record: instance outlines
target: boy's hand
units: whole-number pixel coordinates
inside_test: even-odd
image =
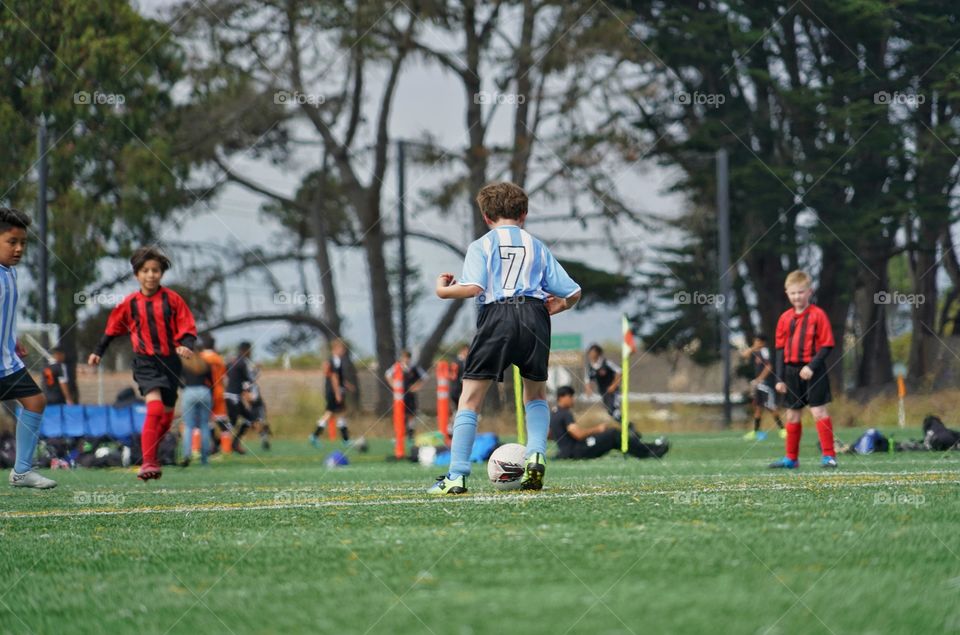
[[[548,296],[545,301],[546,306],[549,315],[554,315],[567,309],[567,304],[565,299],[554,297],[556,296]]]
[[[437,278],[436,282],[436,286],[437,294],[440,295],[440,290],[446,287],[450,286],[455,283],[455,278],[453,274],[449,273],[441,273]]]
[[[177,346],[175,350],[178,355],[185,358],[189,359],[193,356],[193,352],[190,348],[180,345],[182,346]]]
[[[778,382],[775,386],[776,393],[777,392],[782,394],[786,394],[787,390],[787,385],[783,382]]]
[[[809,365],[806,365],[800,370],[799,375],[802,380],[808,380],[812,378],[814,373],[812,369]]]
[[[95,366],[99,365],[101,358],[100,356],[92,352],[88,358],[88,365]]]

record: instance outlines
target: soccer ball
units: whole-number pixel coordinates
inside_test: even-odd
[[[514,443],[499,446],[492,454],[487,465],[488,477],[497,490],[514,490],[519,489],[525,469],[525,460],[526,448],[522,445]]]

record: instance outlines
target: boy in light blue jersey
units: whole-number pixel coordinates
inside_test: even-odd
[[[46,400],[41,390],[29,374],[22,360],[16,334],[16,308],[18,297],[16,265],[20,262],[25,252],[27,235],[26,229],[31,223],[30,218],[18,210],[0,207],[0,401],[17,400],[21,406],[17,414],[16,433],[16,455],[15,464],[9,475],[9,484],[14,487],[50,489],[58,484],[33,470],[33,459],[39,437],[43,411],[46,405]]]
[[[477,194],[477,202],[490,231],[469,245],[460,282],[450,273],[439,274],[436,285],[437,296],[446,299],[476,298],[479,307],[476,332],[466,358],[462,390],[453,427],[450,470],[428,489],[429,494],[462,494],[467,492],[466,479],[471,470],[470,456],[476,432],[478,411],[493,380],[502,382],[504,369],[514,363],[522,376],[528,440],[525,469],[520,489],[539,490],[543,487],[549,414],[545,398],[550,339],[550,316],[573,307],[580,298],[581,291],[545,245],[523,229],[528,207],[527,195],[518,185],[504,182],[487,185]]]

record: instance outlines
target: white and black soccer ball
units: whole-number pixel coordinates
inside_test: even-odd
[[[499,490],[515,490],[520,488],[520,484],[525,470],[525,458],[526,450],[525,446],[515,443],[500,445],[492,454],[487,465],[488,477],[495,488]]]

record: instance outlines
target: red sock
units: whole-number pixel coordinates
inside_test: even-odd
[[[146,407],[147,413],[142,432],[141,439],[141,446],[144,465],[157,465],[157,459],[156,452],[162,426],[162,420],[164,416],[164,407],[162,401],[149,401]]]
[[[785,424],[786,434],[786,439],[785,443],[786,449],[786,457],[797,462],[799,454],[799,448],[802,430],[802,424],[799,422],[788,422]]]
[[[169,412],[165,411],[161,420],[161,424],[160,433],[158,438],[162,438],[171,428],[174,415],[174,413],[171,409]]]
[[[836,457],[834,446],[834,438],[831,418],[829,416],[816,421],[817,429],[823,456]]]

